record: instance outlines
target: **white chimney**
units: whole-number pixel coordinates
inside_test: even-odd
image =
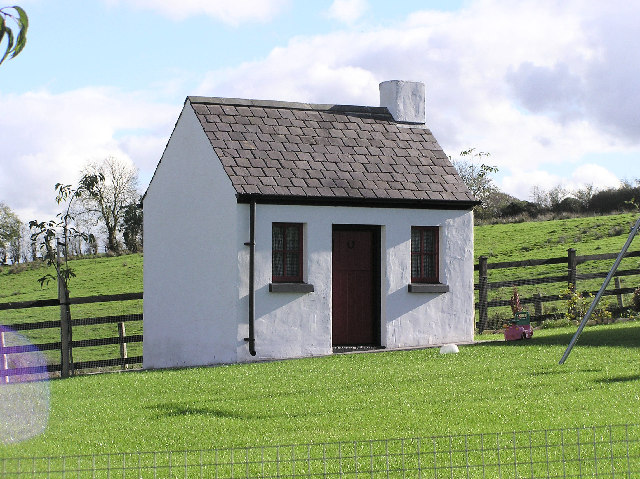
[[[424,124],[426,120],[425,117],[425,87],[424,83],[398,80],[392,80],[383,82],[379,84],[380,96],[380,107],[386,107],[397,122],[408,123],[414,123]]]

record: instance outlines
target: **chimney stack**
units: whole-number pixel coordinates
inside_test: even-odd
[[[426,120],[425,115],[425,87],[424,83],[398,80],[391,80],[379,83],[380,97],[380,106],[388,109],[395,121],[403,123],[418,124],[424,124]]]

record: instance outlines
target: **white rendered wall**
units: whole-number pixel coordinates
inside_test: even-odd
[[[411,224],[398,224],[396,228],[387,227],[387,254],[388,272],[386,280],[386,347],[393,348],[473,341],[474,328],[473,259],[473,213],[458,211],[422,211],[409,211],[401,216]],[[440,226],[440,282],[449,286],[449,293],[409,293],[407,286],[411,281],[410,259],[410,225],[417,226]]]
[[[250,357],[246,344],[239,344],[248,333],[247,309],[248,280],[242,281],[240,289],[238,344],[238,361],[299,357],[332,354],[331,330],[331,252],[332,230],[334,224],[360,224],[381,226],[381,341],[383,346],[394,348],[472,341],[474,316],[473,291],[473,217],[471,211],[414,210],[402,209],[265,205],[258,204],[256,214],[255,322],[256,356]],[[315,291],[311,293],[270,293],[268,286],[271,281],[271,227],[273,222],[297,222],[305,224],[305,248],[304,271],[305,282],[313,284]],[[440,226],[440,280],[449,285],[449,293],[409,293],[410,273],[410,226]],[[241,246],[248,236],[248,205],[238,205],[238,227],[239,275],[248,270],[248,249]]]
[[[144,282],[144,368],[176,367],[236,362],[237,334],[236,316],[238,295],[237,274],[238,269],[236,252],[237,236],[235,192],[200,125],[190,105],[187,101],[144,199],[144,231],[145,241]]]

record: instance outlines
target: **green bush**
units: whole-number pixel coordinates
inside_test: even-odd
[[[640,311],[640,287],[639,287],[634,290],[632,302],[633,304],[633,309],[636,311]]]
[[[540,326],[541,329],[550,329],[568,327],[574,327],[576,324],[576,322],[566,318],[556,320],[544,320]]]

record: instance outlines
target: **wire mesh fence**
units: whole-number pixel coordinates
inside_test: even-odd
[[[636,425],[601,426],[498,433],[437,436],[421,438],[357,441],[299,445],[235,448],[172,452],[146,452],[55,457],[5,458],[0,460],[0,478],[190,478],[236,479],[241,478],[364,478],[441,478],[458,479],[501,478],[505,479],[598,478],[640,478],[640,426]]]

